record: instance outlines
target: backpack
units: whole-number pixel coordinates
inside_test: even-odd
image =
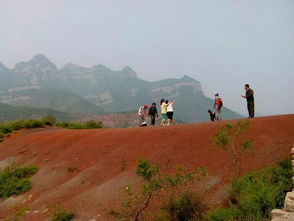
[[[217,98],[216,103],[216,104],[220,109],[223,105],[223,103],[221,98]]]
[[[222,107],[223,105],[222,99],[220,97],[219,99],[219,106]]]

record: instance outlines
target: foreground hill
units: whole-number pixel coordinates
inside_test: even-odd
[[[150,104],[155,101],[158,104],[161,98],[177,100],[174,110],[184,122],[189,122],[202,121],[207,119],[207,110],[212,107],[213,101],[204,95],[201,84],[199,81],[193,79],[186,75],[178,79],[168,79],[151,82],[139,78],[136,72],[129,67],[125,67],[118,71],[110,69],[102,65],[97,65],[87,68],[74,64],[67,64],[60,69],[42,54],[38,54],[28,61],[17,63],[13,69],[9,69],[0,63],[0,102],[17,105],[27,105],[35,107],[49,108],[59,111],[75,113],[85,113],[87,114],[109,112],[123,112],[137,110],[143,104]],[[240,118],[238,114],[224,107],[223,112],[224,119]]]
[[[0,219],[3,219],[14,205],[26,205],[32,212],[26,215],[24,220],[45,220],[48,215],[48,208],[60,203],[64,208],[75,212],[78,220],[113,220],[106,212],[120,202],[123,185],[139,182],[134,173],[136,160],[143,158],[150,159],[152,163],[182,165],[192,169],[202,165],[207,168],[208,176],[200,183],[195,185],[200,189],[207,191],[206,198],[211,205],[215,205],[224,199],[224,185],[230,180],[232,169],[232,163],[225,152],[214,147],[211,142],[211,137],[215,134],[216,130],[228,123],[235,123],[235,121],[189,124],[168,127],[154,127],[121,129],[71,130],[52,128],[28,130],[17,133],[0,144],[0,168],[12,163],[37,165],[40,171],[32,177],[33,186],[32,190],[20,196],[0,202]],[[250,119],[251,127],[242,138],[253,139],[253,149],[245,155],[242,173],[257,169],[273,163],[277,160],[290,157],[290,151],[294,143],[294,115],[287,115]],[[69,168],[76,168],[71,173]]]

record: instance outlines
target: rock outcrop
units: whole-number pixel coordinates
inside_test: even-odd
[[[272,221],[294,221],[294,190],[293,188],[292,192],[288,192],[286,195],[286,196],[283,209],[274,209],[272,212]],[[294,171],[294,145],[291,151],[292,157],[292,165]],[[294,187],[294,177],[292,178],[293,184]]]

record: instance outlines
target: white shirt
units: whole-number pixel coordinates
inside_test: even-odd
[[[167,107],[167,112],[173,112],[173,110],[172,103],[170,103]]]

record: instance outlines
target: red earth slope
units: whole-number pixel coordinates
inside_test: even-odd
[[[14,205],[25,205],[32,211],[25,216],[25,220],[46,220],[49,213],[47,209],[59,202],[65,209],[75,211],[78,220],[114,220],[108,216],[107,211],[119,202],[123,185],[139,181],[134,174],[136,161],[140,158],[150,159],[152,163],[169,163],[175,165],[179,164],[191,168],[195,168],[199,166],[206,166],[209,175],[204,186],[208,189],[208,197],[211,204],[215,205],[224,198],[223,190],[231,175],[232,163],[225,152],[216,148],[212,145],[211,138],[218,129],[229,123],[234,123],[237,121],[227,121],[179,125],[168,127],[156,127],[117,129],[72,130],[55,128],[36,129],[21,131],[13,135],[0,144],[0,169],[12,163],[35,165],[39,166],[39,172],[32,177],[33,189],[19,197],[0,201],[0,221],[6,216]],[[277,160],[290,157],[290,150],[294,143],[294,115],[279,116],[250,119],[251,127],[241,139],[252,139],[254,147],[248,154],[244,155],[244,164],[242,173],[257,169],[273,163]]]

